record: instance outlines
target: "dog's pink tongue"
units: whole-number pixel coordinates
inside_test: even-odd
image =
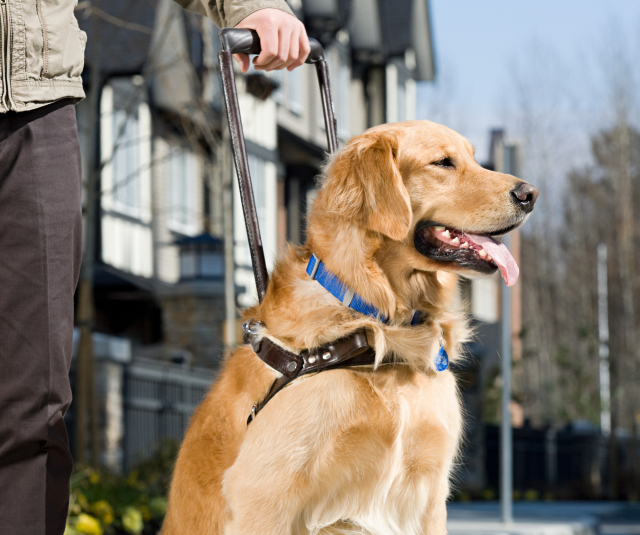
[[[507,286],[513,286],[517,281],[519,274],[519,268],[515,260],[505,245],[497,242],[486,236],[467,234],[466,236],[474,243],[482,247],[492,258],[494,262],[498,267]]]

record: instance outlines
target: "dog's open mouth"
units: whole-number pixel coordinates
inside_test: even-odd
[[[434,260],[445,262],[454,262],[464,268],[487,274],[494,273],[498,268],[507,286],[512,286],[516,283],[519,273],[518,265],[505,245],[489,235],[501,235],[513,229],[511,228],[500,231],[483,234],[471,234],[431,221],[426,221],[418,224],[416,228],[414,240],[416,249],[425,256]]]

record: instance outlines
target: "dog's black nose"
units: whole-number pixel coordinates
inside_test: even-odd
[[[535,203],[539,192],[535,187],[528,183],[522,182],[514,189],[511,192],[512,199],[515,203],[518,206],[527,213],[530,213],[533,209]]]

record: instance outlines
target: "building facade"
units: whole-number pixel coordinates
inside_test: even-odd
[[[184,11],[170,0],[134,3],[115,0],[104,7],[106,14],[96,27],[81,9],[78,14],[81,26],[89,35],[86,72],[87,92],[99,90],[99,110],[90,110],[88,99],[78,106],[78,120],[83,152],[96,151],[100,167],[98,218],[91,223],[97,227],[95,283],[96,331],[131,339],[133,355],[171,360],[172,355],[186,355],[194,365],[215,368],[220,360],[225,340],[223,324],[230,320],[224,289],[224,268],[203,273],[198,280],[186,275],[179,244],[202,235],[233,242],[233,310],[253,304],[256,294],[243,216],[229,153],[217,59],[219,49],[217,29],[210,21]],[[321,40],[328,60],[340,143],[376,124],[416,118],[416,81],[434,79],[433,48],[427,1],[353,0],[291,0],[291,6],[312,35]],[[236,73],[244,131],[266,259],[269,269],[287,242],[304,243],[306,215],[315,197],[319,169],[326,156],[326,134],[315,70],[307,66],[292,71]],[[88,85],[92,68],[99,69],[102,86],[96,89]],[[98,129],[90,132],[91,114],[98,114]]]

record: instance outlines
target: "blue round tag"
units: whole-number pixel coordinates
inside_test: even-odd
[[[447,369],[449,364],[449,360],[448,355],[446,351],[442,345],[435,359],[435,367],[437,371],[443,371]]]

